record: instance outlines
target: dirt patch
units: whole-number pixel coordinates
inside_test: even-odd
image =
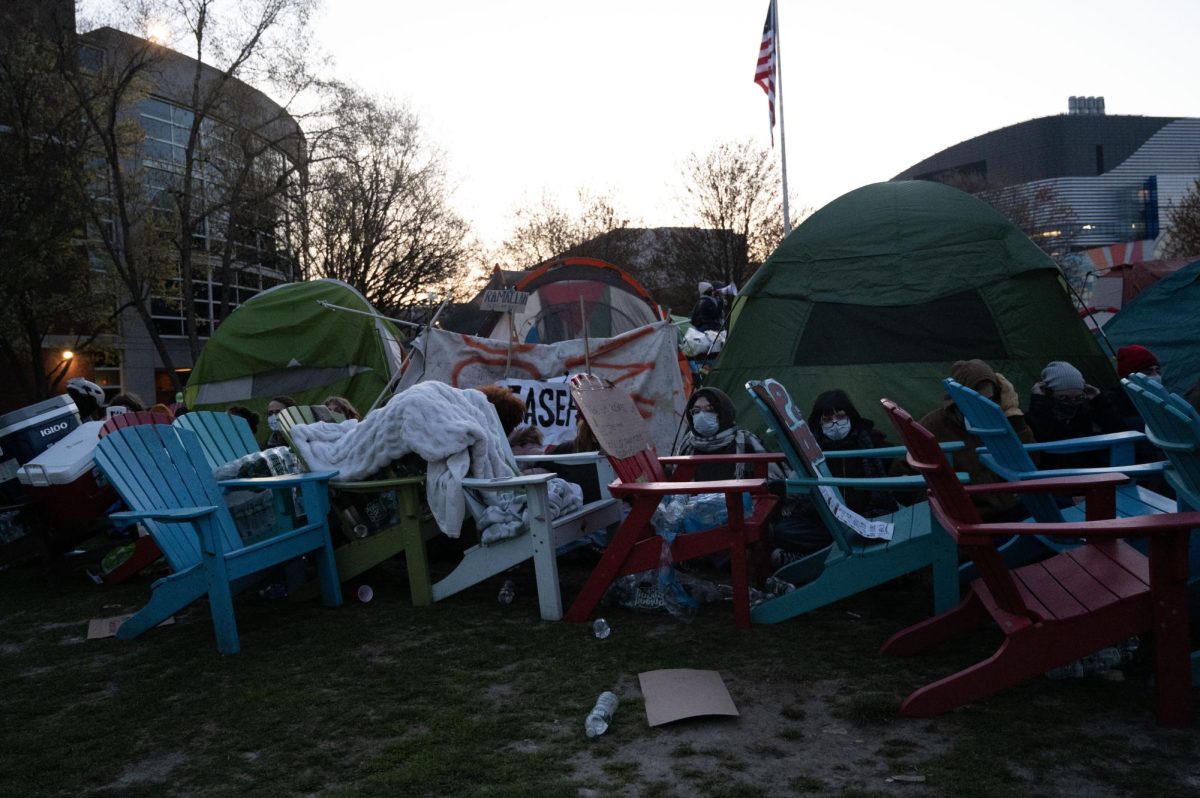
[[[577,779],[606,794],[639,795],[649,783],[672,784],[681,794],[719,786],[745,784],[764,794],[821,793],[855,789],[902,795],[922,794],[921,782],[889,781],[892,776],[920,776],[913,764],[947,751],[950,740],[926,730],[916,721],[893,724],[903,728],[867,729],[853,726],[834,715],[841,693],[835,685],[825,682],[808,683],[797,689],[795,682],[759,685],[755,693],[734,697],[741,716],[734,718],[700,718],[648,729],[636,682],[625,689],[615,722],[606,736],[572,761]],[[742,693],[731,684],[731,693]]]

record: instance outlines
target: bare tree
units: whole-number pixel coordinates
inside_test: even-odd
[[[690,223],[707,230],[707,234],[677,236],[676,281],[694,284],[701,279],[742,285],[777,246],[782,236],[782,207],[778,166],[772,151],[757,148],[751,141],[720,142],[705,154],[692,153],[685,159],[682,169],[682,201]]]
[[[631,219],[617,208],[612,197],[606,193],[597,194],[583,188],[577,191],[575,208],[567,208],[545,192],[537,205],[516,208],[513,212],[513,230],[499,248],[496,258],[514,268],[527,268],[565,254],[594,257],[615,262],[623,260],[631,237],[621,234],[630,229]]]
[[[1171,258],[1180,258],[1200,255],[1200,178],[1198,178],[1190,189],[1177,204],[1173,202],[1168,206],[1168,224],[1165,233],[1166,239],[1165,256]]]
[[[458,283],[475,251],[468,223],[452,210],[442,153],[425,142],[417,117],[406,109],[343,86],[331,133],[313,148],[310,203],[311,207],[309,245],[310,273],[340,279],[353,286],[380,308],[399,309],[421,301],[429,292],[445,293]]]
[[[1036,245],[1057,261],[1070,252],[1079,231],[1078,217],[1072,206],[1063,199],[1052,185],[1010,184],[1002,180],[994,180],[974,172],[953,172],[938,181],[975,195],[998,211],[1024,232]]]
[[[5,24],[0,35],[0,208],[0,338],[0,360],[9,379],[30,402],[55,393],[69,363],[48,364],[42,354],[49,334],[73,336],[72,350],[85,350],[113,325],[116,306],[105,271],[93,269],[85,245],[84,204],[75,187],[74,172],[86,167],[87,154],[78,109],[61,76],[74,65],[61,62],[71,56],[58,38],[74,32],[63,30],[63,21],[51,19],[49,25]]]

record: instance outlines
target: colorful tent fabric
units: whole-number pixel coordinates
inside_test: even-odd
[[[1174,392],[1188,391],[1200,378],[1200,259],[1161,279],[1138,295],[1102,328],[1113,348],[1136,344],[1149,348],[1159,359],[1164,385]]]
[[[480,325],[478,334],[483,337],[507,341],[513,328],[519,342],[548,344],[583,338],[585,329],[588,337],[609,338],[666,319],[665,313],[636,280],[617,266],[594,258],[568,257],[547,262],[527,272],[511,287],[530,294],[525,310],[513,314],[493,313]],[[581,297],[583,301],[582,316],[580,305]]]
[[[308,282],[285,284],[263,292],[236,309],[214,332],[190,374],[184,398],[188,408],[219,409],[235,404],[247,406],[262,414],[272,395],[288,395],[301,404],[318,404],[330,395],[344,396],[365,413],[401,365],[400,335],[394,325],[381,318],[328,309],[321,302],[367,312],[375,310],[359,292],[339,280],[321,279]]]
[[[1090,383],[1105,388],[1115,385],[1115,369],[1080,321],[1055,264],[1002,215],[974,196],[934,182],[904,181],[869,185],[844,195],[818,211],[790,234],[746,285],[735,304],[728,342],[707,382],[733,396],[741,423],[754,424],[757,416],[743,387],[746,380],[772,377],[783,383],[801,407],[810,407],[818,393],[837,388],[845,389],[862,412],[886,429],[878,400],[886,395],[919,416],[943,401],[941,381],[955,360],[981,357],[1012,381],[1027,405],[1029,390],[1048,361],[1065,360],[1078,366]]]

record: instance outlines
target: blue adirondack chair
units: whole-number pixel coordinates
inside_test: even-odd
[[[1028,444],[1022,442],[997,403],[948,378],[943,381],[948,393],[962,413],[967,430],[984,443],[977,451],[981,462],[996,475],[1009,482],[1039,479],[1121,473],[1133,478],[1162,475],[1163,463],[1133,464],[1134,444],[1146,437],[1140,432],[1122,432],[1075,439]],[[1020,535],[1000,544],[1001,553],[1008,565],[1013,566],[1036,561],[1078,545],[1079,539]],[[1117,488],[1117,517],[1130,517],[1176,511],[1175,503],[1169,499],[1131,482]],[[1102,468],[1068,469],[1038,469],[1030,455],[1039,452],[1061,453],[1104,450],[1110,451],[1110,466]],[[1081,505],[1062,507],[1050,496],[1024,493],[1019,496],[1034,520],[1040,523],[1058,523],[1080,521],[1086,517],[1086,508]],[[975,578],[973,565],[966,562],[963,567],[964,578]]]
[[[219,652],[236,653],[240,648],[232,601],[233,594],[248,585],[255,574],[310,553],[315,556],[324,604],[339,607],[341,599],[326,519],[328,511],[327,483],[335,472],[246,480],[229,480],[218,486],[195,433],[166,425],[131,427],[109,435],[98,444],[94,460],[131,510],[110,516],[117,523],[142,522],[149,530],[174,572],[153,583],[151,601],[118,629],[118,638],[131,639],[154,627],[198,598],[208,596]],[[221,487],[287,490],[300,486],[309,524],[245,546],[222,499]]]
[[[891,541],[869,541],[852,532],[842,521],[838,520],[826,502],[821,489],[832,490],[841,501],[838,488],[909,491],[925,487],[922,477],[864,478],[834,478],[824,461],[832,456],[863,457],[890,457],[906,453],[904,447],[832,453],[820,450],[799,409],[793,403],[784,386],[774,379],[747,382],[746,387],[765,419],[770,434],[777,439],[795,475],[788,480],[788,493],[808,495],[834,540],[829,546],[782,567],[775,576],[800,585],[794,590],[758,605],[750,615],[754,623],[776,623],[932,565],[934,575],[934,612],[947,611],[959,601],[958,556],[954,541],[932,521],[926,501],[873,520],[894,524]]]

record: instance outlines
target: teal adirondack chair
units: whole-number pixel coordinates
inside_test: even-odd
[[[968,431],[981,439],[983,445],[977,452],[982,463],[996,475],[1009,482],[1062,477],[1120,473],[1135,478],[1160,475],[1163,471],[1163,463],[1133,464],[1134,444],[1146,436],[1138,432],[1122,432],[1075,439],[1028,444],[1022,442],[997,403],[947,377],[943,382],[950,396],[961,411]],[[1036,561],[1078,545],[1079,539],[1021,535],[1013,537],[999,546],[1006,563],[1014,566]],[[1169,499],[1131,482],[1117,488],[1117,517],[1130,517],[1176,511],[1175,503]],[[1103,468],[1071,469],[1038,469],[1029,453],[1095,451],[1104,449],[1110,450],[1110,466]],[[1058,523],[1080,521],[1086,517],[1086,508],[1081,505],[1062,508],[1050,496],[1025,493],[1019,496],[1034,520],[1040,523]],[[964,578],[975,578],[973,566],[967,562],[963,567]]]
[[[223,412],[203,411],[191,411],[175,419],[173,423],[176,427],[190,430],[196,434],[204,453],[205,458],[213,469],[251,453],[258,452],[260,448],[246,419]]]
[[[249,585],[251,576],[309,553],[315,556],[324,604],[339,607],[341,599],[326,519],[328,509],[327,484],[334,472],[216,483],[195,432],[161,424],[122,429],[101,440],[94,455],[97,464],[131,510],[111,515],[115,523],[143,522],[170,564],[174,573],[153,583],[151,601],[118,629],[118,638],[131,639],[154,627],[199,598],[208,596],[219,652],[236,653],[240,648],[232,601],[233,593]],[[221,488],[290,490],[300,486],[309,524],[245,546],[223,501]]]
[[[1179,512],[1200,510],[1200,416],[1190,404],[1180,396],[1168,392],[1161,384],[1148,379],[1144,375],[1134,374],[1121,382],[1146,424],[1146,434],[1150,441],[1165,453],[1169,464],[1163,476],[1176,492]],[[1193,608],[1200,604],[1200,530],[1193,530],[1190,541],[1189,556],[1189,588]],[[1192,654],[1194,683],[1200,686],[1200,650]]]
[[[933,568],[935,613],[948,610],[959,601],[958,556],[954,541],[931,520],[928,504],[923,502],[876,519],[895,525],[891,541],[869,541],[857,535],[834,515],[821,493],[822,487],[833,491],[840,501],[839,488],[855,487],[870,490],[911,490],[925,487],[922,477],[864,478],[838,478],[832,477],[824,459],[836,456],[892,457],[905,453],[904,447],[832,453],[820,450],[802,415],[780,382],[772,379],[748,382],[746,387],[765,419],[769,433],[777,439],[794,472],[787,485],[788,493],[809,495],[834,541],[827,547],[784,566],[775,575],[783,580],[800,583],[797,589],[757,605],[750,616],[755,623],[777,623],[926,567]]]

